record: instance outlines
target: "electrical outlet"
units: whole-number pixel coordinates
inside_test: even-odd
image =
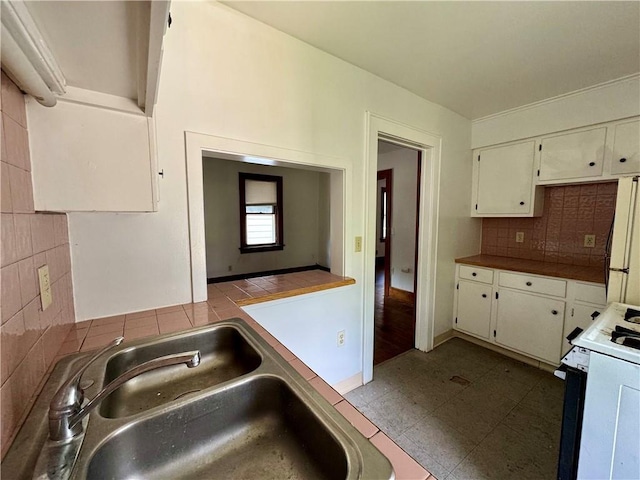
[[[355,239],[355,252],[361,252],[362,250],[362,237],[360,236],[356,236]]]
[[[516,232],[516,243],[523,243],[524,241],[524,232]]]
[[[232,270],[232,265],[229,265],[228,267],[228,271],[231,272]]]
[[[594,248],[595,246],[596,240],[596,236],[592,234],[589,234],[584,236],[584,247],[590,248]]]
[[[339,347],[344,346],[345,342],[345,330],[340,330],[342,331],[338,331],[337,336],[337,346]]]
[[[43,311],[47,309],[52,303],[52,294],[50,282],[49,272],[48,265],[44,265],[38,269],[39,286],[40,290],[41,302]]]

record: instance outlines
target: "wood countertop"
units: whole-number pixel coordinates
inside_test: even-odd
[[[584,266],[570,265],[507,257],[481,254],[457,259],[454,261],[457,263],[527,273],[596,283],[605,284],[605,273],[603,267]]]

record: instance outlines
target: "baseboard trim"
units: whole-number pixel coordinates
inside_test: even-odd
[[[434,348],[444,343],[454,336],[454,331],[453,329],[449,329],[443,333],[438,335],[434,337],[434,341],[433,348]]]
[[[542,370],[550,372],[554,372],[557,368],[557,366],[541,361],[532,358],[507,349],[456,330],[453,330],[453,334],[451,338],[457,337],[478,345],[501,354]]]
[[[394,298],[394,299],[408,303],[414,303],[415,294],[411,292],[393,287],[389,287],[389,297]]]
[[[207,281],[208,284],[231,281],[241,280],[265,276],[272,275],[278,275],[308,271],[313,270],[322,270],[327,272],[331,272],[329,268],[318,264],[305,266],[281,269],[250,273],[208,278]]]
[[[333,387],[337,392],[343,395],[363,385],[362,376],[362,372],[360,372],[335,384]]]

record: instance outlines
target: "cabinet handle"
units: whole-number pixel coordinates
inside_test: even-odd
[[[477,273],[476,272],[472,272],[472,276],[475,276],[473,277],[477,276]]]
[[[590,162],[589,165],[590,166],[592,167],[596,165],[596,163],[594,162]]]
[[[529,281],[527,282],[526,283],[527,286],[532,286],[532,282]]]
[[[625,158],[620,158],[619,161],[620,163],[624,163],[628,160]]]
[[[557,315],[558,313],[558,311],[557,310],[553,310],[550,312],[554,315]]]
[[[482,294],[482,298],[487,298],[487,294]]]
[[[526,202],[522,201],[520,203],[521,206],[525,205],[525,203]]]

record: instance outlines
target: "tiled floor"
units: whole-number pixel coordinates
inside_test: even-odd
[[[321,270],[309,271],[212,284],[208,285],[208,301],[194,304],[187,304],[86,321],[75,324],[59,351],[58,356],[93,350],[105,345],[118,336],[124,336],[125,341],[183,330],[235,317],[250,318],[239,306],[246,300],[268,300],[275,296],[281,297],[305,293],[309,291],[332,287],[345,282],[344,277],[340,277]]]
[[[455,337],[427,354],[413,349],[374,368],[374,381],[349,393],[345,397],[390,437],[440,480],[485,479],[553,479],[556,473],[564,383],[552,375]]]

